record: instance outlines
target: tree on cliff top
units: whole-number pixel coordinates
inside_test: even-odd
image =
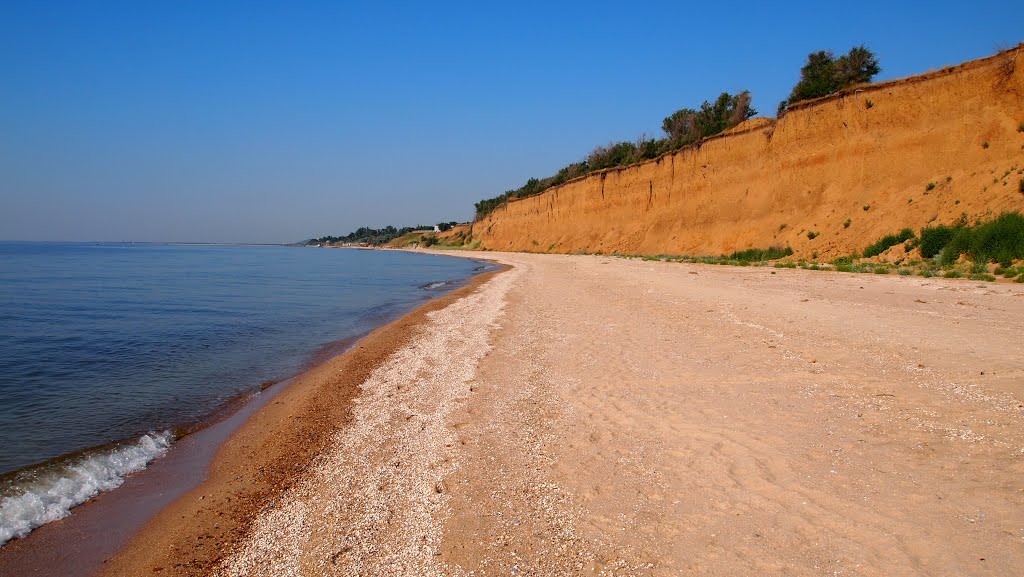
[[[794,87],[788,99],[780,105],[779,112],[783,112],[788,105],[799,101],[826,96],[853,85],[870,82],[880,71],[877,57],[869,50],[863,46],[853,47],[847,54],[836,58],[832,51],[820,51],[809,54],[806,63],[801,69],[801,79]]]
[[[675,149],[727,130],[756,115],[756,111],[750,106],[752,98],[748,90],[734,95],[724,92],[712,103],[705,100],[699,111],[687,108],[679,110],[664,119],[662,127]]]
[[[727,130],[756,115],[756,111],[751,106],[752,97],[747,90],[735,95],[723,93],[713,102],[704,101],[699,110],[683,109],[664,119],[663,128],[668,136],[664,139],[649,138],[642,134],[636,142],[622,141],[596,147],[583,161],[570,164],[564,167],[554,175],[543,179],[531,178],[521,187],[475,203],[475,219],[479,221],[507,201],[530,196],[595,171],[628,165],[657,157],[662,154]]]

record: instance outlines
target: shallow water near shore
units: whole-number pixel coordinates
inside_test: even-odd
[[[385,323],[479,271],[480,262],[394,252],[265,247],[54,243],[0,243],[0,423],[0,544],[68,514],[72,508],[99,493],[118,487],[126,477],[167,453],[177,435],[196,428],[232,401],[251,395],[267,383],[284,379],[340,349],[338,345]]]

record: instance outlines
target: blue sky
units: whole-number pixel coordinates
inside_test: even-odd
[[[862,42],[878,54],[883,70],[879,80],[906,76],[992,54],[996,47],[1024,42],[1024,2],[835,3],[529,2],[428,2],[353,4],[338,2],[0,2],[0,239],[255,242],[287,242],[369,226],[471,219],[473,204],[584,157],[595,145],[659,133],[662,118],[680,107],[694,107],[724,91],[751,90],[758,111],[770,116],[796,81],[806,54],[819,48],[843,52]]]

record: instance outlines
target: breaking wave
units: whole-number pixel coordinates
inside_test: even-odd
[[[23,537],[37,527],[69,515],[72,508],[103,492],[116,488],[122,484],[125,475],[145,469],[149,463],[167,452],[173,440],[171,430],[158,433],[148,433],[136,441],[85,454],[56,466],[42,467],[16,476],[4,492],[9,495],[0,500],[0,546],[15,537]]]
[[[436,282],[433,282],[422,285],[420,288],[427,290],[433,290],[454,284],[454,281],[440,281]]]

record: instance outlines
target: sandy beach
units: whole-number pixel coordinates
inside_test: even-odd
[[[511,266],[371,334],[358,347],[299,378],[223,447],[209,481],[165,511],[106,565],[105,575],[864,575],[1017,575],[1024,562],[1024,289],[1021,285],[874,275],[677,264],[588,256],[487,253],[483,256]]]

